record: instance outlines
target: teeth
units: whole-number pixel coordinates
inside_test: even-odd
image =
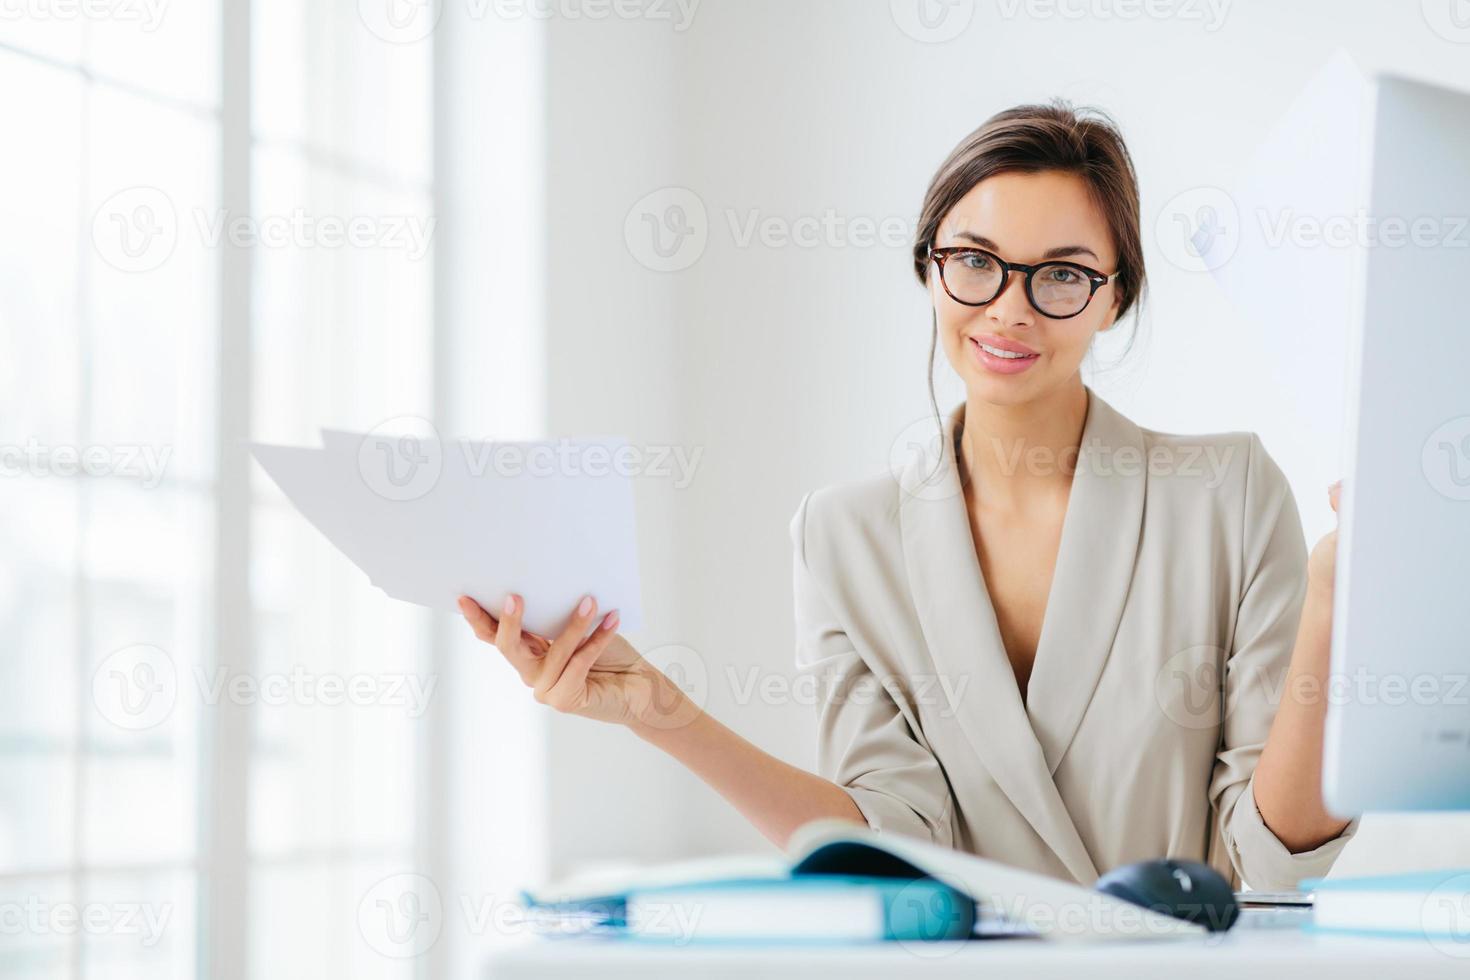
[[[1010,359],[1017,359],[1029,357],[1034,355],[998,349],[976,341],[978,345],[981,349],[994,356]]]

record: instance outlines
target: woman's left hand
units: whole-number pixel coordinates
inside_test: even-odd
[[[1336,527],[1331,531],[1322,537],[1310,553],[1308,564],[1308,593],[1330,603],[1333,594],[1335,573],[1338,531]],[[1339,480],[1328,488],[1329,502],[1334,512],[1338,511],[1343,481]]]

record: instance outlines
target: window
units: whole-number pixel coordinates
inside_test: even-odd
[[[252,222],[253,260],[251,439],[267,442],[319,446],[319,426],[368,432],[402,415],[434,417],[432,109],[430,43],[387,44],[362,27],[355,4],[303,4],[289,0],[255,0],[252,61]],[[428,718],[436,688],[429,612],[383,598],[290,507],[260,470],[255,469],[250,507],[253,674],[302,694],[253,703],[247,855],[251,926],[247,954],[255,978],[413,976],[415,958],[384,956],[359,937],[358,902],[379,881],[418,866],[419,760],[430,752]]]
[[[495,433],[455,356],[486,307],[518,317],[509,336],[534,378],[536,303],[525,227],[460,232],[456,261],[465,269],[514,242],[517,281],[488,298],[435,280],[442,249],[433,212],[447,190],[436,182],[436,36],[398,44],[365,27],[356,5],[233,0],[185,4],[31,5],[0,20],[0,127],[17,137],[0,157],[0,614],[0,927],[7,976],[186,978],[244,961],[252,977],[428,976],[440,961],[379,950],[361,912],[385,878],[431,868],[445,904],[491,898],[470,881],[519,881],[533,846],[535,753],[459,752],[460,740],[523,734],[529,705],[466,656],[473,644],[422,609],[386,601],[296,514],[243,454],[247,441],[317,444],[319,426],[368,431],[399,416],[471,418],[464,434]],[[534,381],[487,395],[517,436],[535,435]],[[506,193],[477,187],[475,201],[529,221],[527,185]],[[506,173],[533,173],[534,139],[500,159]],[[532,102],[521,100],[507,129],[532,127]],[[494,719],[466,717],[465,700],[486,697]],[[460,936],[463,968],[473,964],[481,936]],[[457,105],[459,124],[492,117],[482,106]],[[466,842],[487,833],[515,837],[474,851]],[[521,52],[496,63],[532,72],[536,63]],[[461,393],[446,411],[443,383],[453,373]],[[457,316],[434,315],[447,296]]]
[[[208,659],[214,453],[212,379],[215,373],[216,261],[197,237],[179,233],[178,214],[215,208],[219,111],[211,64],[197,54],[217,47],[218,23],[207,8],[189,9],[154,32],[117,22],[68,20],[66,9],[38,7],[0,25],[0,124],[14,136],[0,167],[0,418],[0,653],[0,900],[7,964],[24,976],[191,976],[195,963],[201,711],[184,683]]]

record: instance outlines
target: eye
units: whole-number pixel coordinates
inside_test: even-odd
[[[1044,277],[1045,281],[1061,285],[1072,285],[1078,283],[1083,279],[1081,273],[1074,269],[1063,266],[1053,266],[1045,270]]]
[[[979,271],[984,271],[992,268],[992,261],[986,256],[979,253],[961,253],[959,257],[961,264],[967,269]]]

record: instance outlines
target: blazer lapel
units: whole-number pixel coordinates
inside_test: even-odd
[[[1049,774],[1055,772],[1070,745],[1089,706],[1110,653],[1130,590],[1140,542],[1148,462],[1141,430],[1089,389],[1089,408],[1038,647],[1028,687],[1027,706],[1033,729],[1044,753]]]
[[[975,753],[1010,800],[1074,876],[1081,881],[1094,881],[1098,872],[1080,838],[1051,777],[1048,756],[1033,730],[1002,642],[993,607],[983,579],[968,520],[954,448],[955,427],[962,417],[963,405],[947,419],[937,454],[921,455],[900,476],[900,520],[905,560],[917,616],[936,671],[971,675],[966,702],[957,706],[956,719]]]

